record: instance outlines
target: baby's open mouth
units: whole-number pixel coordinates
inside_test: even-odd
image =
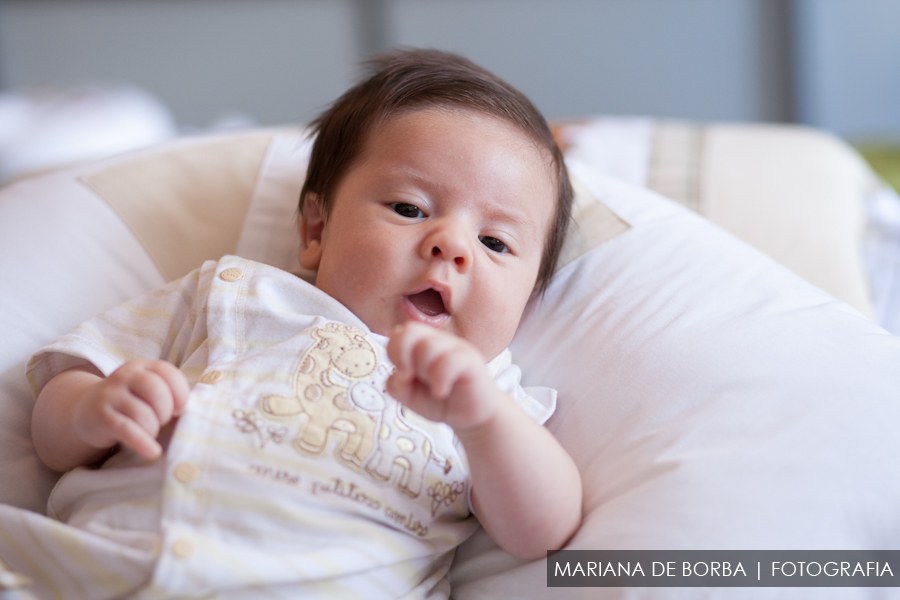
[[[442,297],[440,293],[433,289],[429,288],[421,292],[408,296],[409,301],[422,313],[429,316],[436,316],[446,312]]]

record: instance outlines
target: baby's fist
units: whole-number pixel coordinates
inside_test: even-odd
[[[396,328],[392,333],[387,350],[396,370],[387,383],[388,392],[404,405],[427,419],[445,422],[459,432],[480,425],[492,416],[496,397],[499,392],[488,374],[484,357],[470,342],[451,334],[416,322],[409,322]]]
[[[132,449],[144,458],[155,459],[163,452],[156,438],[160,428],[183,410],[189,393],[189,385],[183,374],[173,365],[165,361],[140,359],[127,362],[107,377],[85,390],[77,403],[74,426],[77,434],[85,443],[99,448],[110,447],[119,443]]]

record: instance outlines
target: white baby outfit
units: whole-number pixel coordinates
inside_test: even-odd
[[[0,505],[0,555],[9,569],[36,581],[23,589],[39,598],[346,598],[446,598],[450,592],[446,577],[454,549],[477,528],[469,504],[470,480],[465,456],[451,429],[405,410],[383,390],[392,368],[385,353],[386,338],[373,333],[343,305],[292,274],[238,257],[224,257],[165,287],[96,317],[42,350],[30,363],[29,377],[35,393],[58,372],[89,361],[107,375],[130,358],[165,358],[180,368],[193,387],[163,458],[149,463],[128,450],[116,454],[99,469],[79,468],[65,475],[50,497],[48,517]],[[541,424],[553,413],[556,392],[543,388],[522,389],[508,350],[487,364],[495,382]]]

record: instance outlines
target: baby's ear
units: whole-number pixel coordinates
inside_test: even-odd
[[[301,240],[301,250],[299,260],[301,266],[306,269],[314,270],[318,268],[321,258],[321,242],[325,221],[325,212],[317,194],[309,192],[304,199],[303,210],[300,220],[299,229]]]

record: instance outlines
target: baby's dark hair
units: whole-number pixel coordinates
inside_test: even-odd
[[[469,109],[502,119],[516,126],[552,159],[558,185],[555,214],[551,224],[534,290],[539,295],[546,289],[555,270],[570,219],[573,191],[562,155],[543,116],[527,98],[512,86],[466,58],[437,50],[406,49],[375,56],[368,63],[370,76],[350,89],[312,123],[312,135],[316,135],[304,185],[300,197],[300,211],[308,194],[314,193],[327,216],[336,188],[361,154],[366,140],[372,130],[392,117],[417,109],[432,107]]]

